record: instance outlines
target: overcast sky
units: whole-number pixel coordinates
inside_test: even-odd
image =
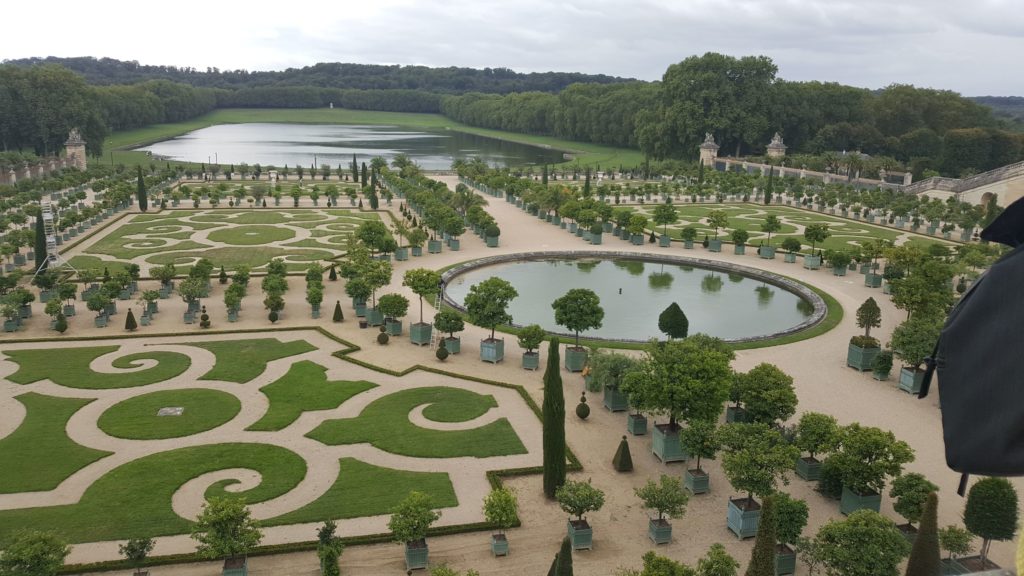
[[[760,54],[773,58],[783,79],[835,81],[874,89],[898,82],[954,90],[967,95],[1024,95],[1021,57],[1024,53],[1024,0],[551,0],[397,0],[250,2],[177,0],[169,2],[50,0],[49,2],[5,2],[0,59],[36,56],[103,56],[143,63],[228,69],[273,70],[325,62],[340,62],[510,68],[519,71],[569,71],[606,74],[650,80],[660,79],[667,66],[693,54],[715,51],[738,56]]]

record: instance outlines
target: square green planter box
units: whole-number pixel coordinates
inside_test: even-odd
[[[745,255],[745,245],[735,245],[734,248],[734,254],[737,255]]]
[[[759,249],[759,256],[763,259],[774,259],[775,257],[776,248],[773,246],[761,246]]]
[[[865,275],[865,286],[871,288],[877,288],[881,287],[883,280],[882,275],[873,273],[869,273]]]
[[[423,250],[422,246],[412,246],[411,249],[412,256],[417,257],[418,257],[422,256]]]
[[[414,344],[422,346],[430,344],[432,332],[432,325],[428,323],[415,323],[410,325],[410,341]]]
[[[494,237],[488,236],[485,240],[487,247],[493,248],[498,247],[499,243],[499,237],[495,236]]]
[[[480,341],[480,359],[485,362],[496,363],[502,361],[504,354],[504,339],[490,338]]]
[[[728,529],[734,533],[739,539],[743,539],[755,536],[757,531],[758,526],[761,513],[761,507],[754,499],[741,498],[739,499],[730,499],[728,504],[727,525]]]
[[[150,315],[144,313],[140,317],[140,324],[143,326],[149,326],[151,321],[151,316],[148,316]]]
[[[795,574],[796,570],[796,553],[788,546],[783,544],[776,547],[775,564],[775,576],[786,576]]]
[[[729,406],[726,410],[726,422],[731,423],[735,422],[738,423],[746,422],[746,412],[744,408],[735,406]]]
[[[872,493],[864,495],[858,494],[844,486],[842,490],[842,494],[840,504],[840,512],[846,516],[858,510],[865,509],[872,510],[876,512],[880,512],[881,494],[876,493]]]
[[[591,234],[589,239],[591,244],[594,245],[601,245],[602,243],[602,234]]]
[[[228,321],[231,322],[237,322],[239,317],[239,314],[237,310],[229,310],[228,313]]]
[[[394,256],[396,261],[404,261],[408,260],[409,256],[407,247],[402,247],[396,249]]]
[[[796,460],[795,470],[798,476],[805,480],[812,481],[816,481],[820,479],[821,462],[814,458],[810,457],[801,457]]]
[[[571,372],[580,372],[582,371],[587,360],[587,350],[582,347],[577,347],[571,346],[566,348],[564,364],[565,369]]]
[[[442,241],[434,239],[435,240],[428,240],[428,253],[434,254],[441,253],[442,249]]]
[[[840,266],[834,266],[833,268],[833,272],[834,276],[846,276],[847,274],[847,268]]]
[[[870,263],[864,263],[859,265],[859,273],[862,274],[867,274],[871,272],[872,267]]]
[[[821,256],[812,256],[804,256],[804,260],[803,267],[810,270],[816,270],[820,268],[821,264]]]
[[[667,544],[671,542],[672,534],[672,526],[666,519],[649,519],[648,536],[656,544]]]
[[[505,534],[492,534],[491,539],[491,551],[493,556],[505,556],[509,555],[509,544]]]
[[[390,336],[400,336],[402,333],[402,323],[400,320],[386,319],[385,322],[385,332]]]
[[[609,222],[603,222],[602,224],[604,233],[612,233],[614,228],[614,227],[613,223]]]
[[[579,550],[583,549],[592,550],[593,546],[593,531],[586,520],[569,520],[567,524],[567,534],[571,542],[573,550]]]
[[[450,250],[455,251],[459,251],[460,249],[460,240],[455,238],[451,238],[448,243],[449,247]]]
[[[925,372],[916,368],[904,367],[900,371],[899,386],[900,390],[904,391],[911,394],[918,394],[920,391]]]
[[[383,325],[384,321],[384,317],[383,313],[379,310],[374,308],[367,308],[365,311],[365,316],[369,326],[378,326]]]
[[[689,469],[684,472],[684,487],[689,490],[692,494],[702,494],[709,492],[709,476],[705,471],[698,469]]]
[[[679,434],[680,427],[677,423],[674,428],[669,424],[657,424],[653,427],[652,438],[652,453],[664,463],[683,461],[688,460],[688,455],[683,449],[681,445]]]
[[[405,557],[407,570],[427,569],[428,565],[428,556],[429,550],[426,541],[421,539],[416,541],[407,542],[405,546]]]
[[[784,255],[784,262],[787,263],[795,263],[796,259],[796,254],[794,253],[788,253]]]
[[[247,576],[247,557],[242,557],[240,558],[231,558],[225,559],[222,570],[222,576]]]
[[[671,247],[671,237],[666,234],[659,237],[659,247]]]
[[[850,343],[848,347],[847,366],[862,371],[872,370],[875,359],[882,349],[877,347],[862,348]]]
[[[684,240],[684,249],[693,249],[695,243],[691,240]]]
[[[630,242],[634,245],[638,246],[643,245],[644,240],[644,236],[641,234],[632,234],[630,237]]]
[[[366,300],[353,299],[353,306],[357,317],[365,317],[367,312]]]
[[[540,354],[537,352],[527,352],[522,355],[521,364],[523,368],[529,370],[537,370],[539,367],[539,362]]]
[[[4,320],[4,332],[14,332],[18,330],[19,324],[16,320]],[[104,324],[100,325],[99,321],[101,317],[97,317],[96,327],[103,327],[107,324],[104,316],[103,318],[103,323]]]
[[[718,239],[710,239],[708,242],[708,250],[712,252],[721,252],[722,240]]]
[[[445,346],[449,353],[450,354],[458,354],[461,350],[461,341],[459,337],[449,337],[444,339]]]
[[[574,222],[568,225],[569,232],[575,234],[576,234],[579,229],[578,224]],[[560,224],[562,228],[565,228],[564,224],[566,224],[564,222]]]
[[[941,560],[941,572],[942,576],[957,576],[970,573],[971,570],[959,563],[957,559],[947,559],[945,558]]]
[[[647,419],[643,414],[635,413],[629,415],[627,419],[627,431],[633,435],[645,435],[647,432]]]
[[[69,305],[64,305],[62,309],[63,313],[65,317],[72,317],[76,315],[76,309],[74,303]]]
[[[603,392],[603,404],[605,408],[612,412],[625,411],[629,409],[628,396],[616,387],[612,386],[605,386]]]

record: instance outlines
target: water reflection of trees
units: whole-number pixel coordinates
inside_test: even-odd
[[[728,277],[731,283],[738,283],[742,282],[745,278],[742,274],[736,273],[728,273]]]
[[[645,269],[645,262],[638,260],[615,260],[614,265],[619,268],[627,271],[632,276],[637,276],[642,275]]]
[[[576,262],[577,269],[581,271],[586,273],[590,273],[600,262],[595,260],[581,260]]]
[[[669,289],[674,279],[674,277],[670,273],[662,271],[663,272],[655,272],[648,275],[649,288],[657,290],[662,289]]]
[[[807,317],[812,315],[814,311],[814,305],[810,302],[802,298],[798,298],[796,305],[797,310],[804,316]]]
[[[704,276],[701,281],[701,290],[705,293],[717,293],[723,288],[723,281],[721,277],[712,273]]]
[[[767,284],[763,284],[755,288],[760,309],[768,306],[770,303],[775,293]]]

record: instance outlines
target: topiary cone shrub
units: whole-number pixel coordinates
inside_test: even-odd
[[[133,309],[129,308],[125,323],[125,330],[130,331],[136,330],[138,326],[132,310]]]
[[[630,451],[626,436],[623,435],[617,450],[612,461],[614,469],[619,472],[629,472],[633,470],[633,465]]]
[[[446,360],[449,355],[449,353],[446,347],[443,339],[441,339],[439,346],[435,354],[438,360],[442,361],[442,362]]]
[[[344,318],[342,309],[340,305],[340,300],[336,301],[336,305],[334,309],[333,316],[333,322],[338,323],[343,322]]]
[[[272,324],[276,322],[279,318],[277,311],[271,311],[268,316],[268,318]]]

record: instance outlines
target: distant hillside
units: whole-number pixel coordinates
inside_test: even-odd
[[[244,70],[230,70],[183,68],[168,66],[141,65],[135,61],[123,61],[109,58],[79,57],[62,58],[61,57],[31,58],[3,61],[18,66],[29,66],[41,64],[58,64],[82,75],[89,84],[100,85],[131,84],[149,80],[167,80],[199,87],[233,89],[267,87],[290,87],[295,86],[370,90],[419,90],[450,94],[473,92],[500,94],[535,91],[555,93],[574,83],[610,84],[633,80],[609,76],[564,72],[518,73],[506,68],[433,68],[422,66],[376,65],[341,63],[322,63],[297,69],[291,68],[283,71],[251,72]]]
[[[995,116],[1000,119],[1005,120],[1011,128],[1017,131],[1024,131],[1024,97],[1014,96],[1007,97],[985,96],[971,97],[969,99],[977,103],[990,107],[993,111]]]

